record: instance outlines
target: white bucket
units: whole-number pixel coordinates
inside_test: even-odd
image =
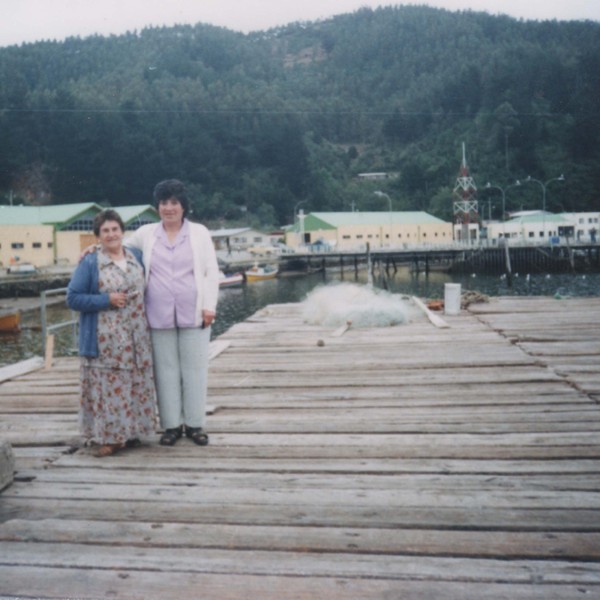
[[[445,283],[444,290],[444,313],[447,315],[456,315],[460,314],[461,306],[461,284],[453,283]]]

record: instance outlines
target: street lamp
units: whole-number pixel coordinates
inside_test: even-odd
[[[301,200],[294,206],[294,210],[293,221],[295,225],[297,215],[298,216],[299,226],[299,231],[300,245],[304,245],[303,220],[299,216],[297,211],[299,207],[304,204],[309,200]]]
[[[502,221],[504,221],[505,209],[505,190],[499,186],[493,185],[489,182],[485,185],[485,189],[496,189],[500,191],[502,196]]]
[[[485,189],[496,189],[500,191],[502,196],[502,216],[501,216],[503,224],[503,237],[506,238],[505,225],[505,218],[506,196],[506,191],[512,187],[517,187],[521,185],[520,181],[518,179],[515,183],[508,186],[505,189],[499,186],[493,185],[489,182],[486,184]]]
[[[525,180],[525,182],[534,182],[540,185],[542,189],[543,195],[543,237],[545,241],[546,237],[545,219],[546,211],[546,188],[549,183],[555,181],[565,181],[565,176],[562,174],[558,177],[550,179],[544,183],[541,181],[533,178],[529,175]]]
[[[391,248],[392,242],[392,219],[393,215],[392,208],[392,201],[391,197],[387,194],[383,192],[378,190],[379,191],[374,191],[374,194],[379,197],[384,197],[388,199],[389,205],[389,219],[390,223],[389,244]]]
[[[294,208],[293,221],[295,222],[297,215],[297,211],[298,207],[307,202],[309,201],[307,200],[302,200],[295,204]]]

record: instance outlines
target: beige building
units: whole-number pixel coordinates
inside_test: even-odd
[[[51,226],[35,224],[13,224],[9,226],[0,223],[0,266],[8,267],[22,263],[30,263],[36,266],[52,265],[54,260],[54,232]],[[2,211],[0,209],[0,218]]]
[[[446,222],[422,211],[408,211],[404,212],[324,212],[304,214],[300,212],[297,223],[286,231],[285,241],[288,246],[297,247],[321,243],[337,250],[361,250],[369,243],[371,249],[386,248],[398,248],[419,245],[440,245],[452,243],[452,223]]]
[[[24,206],[0,206],[0,266],[5,268],[25,263],[30,263],[39,268],[58,264],[73,265],[78,262],[81,249],[96,241],[92,229],[94,216],[104,208],[94,203],[81,203],[38,207]],[[151,205],[115,207],[123,220],[127,230],[135,230],[142,224],[159,221],[159,217],[157,212]]]

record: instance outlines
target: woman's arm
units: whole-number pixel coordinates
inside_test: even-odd
[[[133,248],[142,251],[143,249],[144,236],[142,230],[143,226],[133,231],[131,234],[124,238],[123,244],[129,248]]]
[[[97,290],[97,281],[93,280],[98,277],[94,274],[91,266],[90,259],[96,260],[95,254],[86,258],[79,264],[74,273],[68,286],[67,295],[67,305],[73,310],[81,312],[95,312],[109,308],[111,306],[110,295],[106,293],[99,293]]]
[[[219,289],[219,267],[213,242],[207,229],[204,239],[205,272],[204,275],[205,280],[204,291],[204,301],[203,312],[205,311],[213,314],[213,319],[216,311]]]

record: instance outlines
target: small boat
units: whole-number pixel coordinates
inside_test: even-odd
[[[244,274],[239,272],[231,274],[226,274],[221,271],[219,273],[219,286],[220,288],[236,286],[242,284],[244,280]]]
[[[278,272],[278,267],[272,265],[258,266],[256,263],[253,267],[245,272],[245,275],[247,282],[253,282],[265,280],[269,279],[273,279],[277,276]]]
[[[19,332],[21,328],[20,325],[20,313],[18,310],[10,309],[8,310],[0,310],[0,333],[12,333]]]

